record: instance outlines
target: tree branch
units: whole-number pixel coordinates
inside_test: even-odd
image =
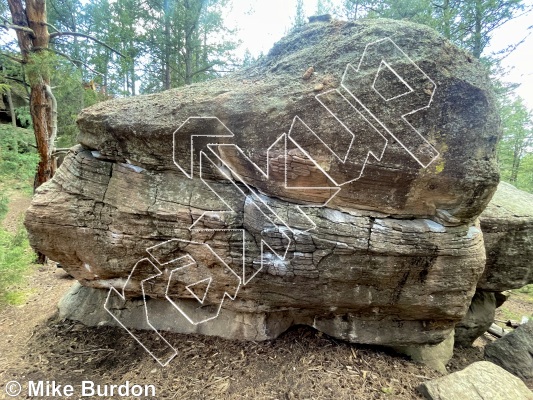
[[[8,76],[3,76],[4,79],[6,79],[14,81],[19,83],[25,86],[26,87],[30,87],[30,85],[24,81],[20,79]],[[28,98],[29,100],[29,97]]]
[[[4,22],[0,24],[0,28],[4,28],[7,30],[11,29],[16,30],[27,32],[31,34],[32,35],[34,35],[34,31],[31,28],[24,26],[12,24],[10,21],[3,17],[0,17]]]
[[[63,36],[74,36],[86,38],[91,40],[105,47],[124,58],[128,58],[126,56],[117,50],[111,47],[104,42],[90,35],[85,34],[77,32],[55,32],[50,34],[50,39]]]
[[[49,27],[53,29],[57,32],[59,32],[59,29],[54,26],[54,25],[47,22],[45,24]]]
[[[43,50],[55,53],[56,54],[63,57],[79,68],[83,66],[90,71],[94,73],[99,75],[104,76],[103,74],[93,69],[88,65],[82,61],[81,60],[77,60],[72,58],[68,55],[55,49],[49,48],[37,48],[36,46],[35,50]]]
[[[192,77],[196,75],[207,71],[216,65],[217,65],[217,63],[213,63],[192,73],[191,76]]]
[[[2,52],[0,52],[0,55],[3,56],[4,56],[16,62],[23,64],[24,62],[24,60],[18,58]]]
[[[494,53],[496,55],[502,54],[504,55],[496,59],[500,62],[503,60],[515,51],[519,46],[525,42],[527,38],[531,35],[530,31],[528,34],[519,41],[506,47],[506,48]]]

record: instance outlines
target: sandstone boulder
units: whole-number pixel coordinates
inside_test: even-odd
[[[121,303],[136,297],[154,306],[155,319],[165,322],[165,329],[190,332],[183,322],[197,326],[206,334],[221,334],[216,317],[241,320],[243,329],[232,327],[230,338],[270,339],[292,324],[307,324],[336,337],[354,342],[393,345],[436,344],[448,338],[456,323],[463,318],[485,263],[484,241],[476,219],[489,201],[499,178],[494,157],[500,127],[488,78],[475,60],[426,27],[398,21],[379,20],[350,23],[336,21],[310,24],[279,42],[259,64],[217,80],[157,94],[110,101],[86,109],[79,118],[80,145],[72,149],[52,181],[40,187],[25,220],[33,247],[60,263],[84,286],[108,291],[115,319],[120,321]]]
[[[493,198],[480,217],[487,255],[486,268],[478,284],[478,288],[487,291],[501,291],[520,288],[533,282],[533,195],[518,189],[508,183],[501,182]]]
[[[339,22],[311,24],[279,41],[266,57],[254,66],[221,79],[152,95],[135,97],[99,104],[83,111],[79,120],[80,143],[87,148],[99,151],[103,159],[130,163],[150,171],[176,170],[176,161],[187,173],[200,162],[197,152],[212,142],[234,144],[216,149],[232,172],[253,187],[267,194],[299,203],[321,205],[328,201],[329,207],[377,211],[395,216],[440,217],[445,223],[456,224],[475,218],[483,210],[493,194],[499,178],[495,161],[495,147],[500,134],[499,121],[487,74],[472,57],[456,48],[429,28],[409,23],[389,20],[371,20],[355,23]],[[225,126],[207,120],[188,120],[200,116],[217,117]],[[194,140],[194,154],[191,161],[191,135],[211,136]],[[251,165],[250,160],[269,174],[267,178]],[[175,151],[173,155],[172,135],[177,129]],[[302,78],[311,67],[313,72],[308,79]],[[332,198],[340,184],[343,189]]]

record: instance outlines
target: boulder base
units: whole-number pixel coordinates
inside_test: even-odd
[[[443,341],[436,345],[401,346],[393,347],[393,349],[410,357],[414,361],[428,366],[444,374],[447,374],[446,364],[450,361],[453,356],[454,342],[454,332],[450,332],[449,336]]]
[[[288,313],[269,314],[263,313],[241,313],[224,310],[220,313],[219,317],[207,323],[196,325],[191,324],[185,317],[177,312],[168,301],[161,299],[147,299],[146,306],[148,310],[149,319],[146,318],[145,302],[141,299],[134,299],[122,300],[118,297],[113,297],[108,301],[108,291],[82,286],[76,282],[61,300],[59,306],[59,317],[77,321],[89,326],[120,326],[116,319],[111,316],[102,305],[106,304],[107,308],[112,311],[121,324],[131,329],[146,330],[154,329],[187,334],[198,334],[221,337],[231,339],[259,341],[275,338],[290,327],[293,323],[293,317]],[[201,314],[202,310],[196,308],[196,302],[191,301],[189,310],[192,314],[197,313]]]

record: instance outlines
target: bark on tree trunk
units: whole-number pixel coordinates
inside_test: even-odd
[[[31,76],[30,83],[30,109],[38,151],[40,158],[34,186],[36,188],[50,179],[54,172],[52,156],[52,145],[51,141],[54,132],[53,121],[53,107],[54,99],[47,95],[47,87],[50,82],[49,71],[44,67]],[[8,0],[14,24],[28,27],[33,30],[33,34],[25,31],[17,31],[17,36],[24,63],[30,65],[33,61],[29,54],[42,52],[48,47],[49,35],[46,23],[46,0],[26,0],[26,10],[22,4],[22,0]]]
[[[53,111],[55,100],[49,89],[50,79],[50,74],[46,67],[42,67],[33,72],[30,78],[30,112],[32,119],[38,152],[40,156],[40,160],[34,182],[35,189],[52,178],[54,172],[54,166],[52,151],[55,128]],[[35,61],[30,55],[34,56],[40,52],[44,52],[48,45],[50,37],[47,29],[46,0],[25,0],[26,10],[23,6],[22,0],[8,0],[11,13],[14,24],[30,28],[33,33],[17,29],[17,37],[23,60],[25,64],[30,64]],[[38,260],[42,263],[46,262],[46,257],[38,252]]]
[[[50,73],[45,69],[40,71],[39,77],[35,77],[34,82],[30,82],[31,86],[30,105],[30,113],[32,118],[40,160],[37,173],[36,186],[37,187],[50,180],[54,173],[54,165],[52,157],[53,124],[52,105],[53,99],[48,96],[46,87],[50,84]],[[46,50],[42,50],[48,47],[49,39],[49,35],[46,23],[46,0],[26,0],[26,13],[29,25],[34,32],[34,36],[32,39],[33,48],[37,48],[35,55]]]

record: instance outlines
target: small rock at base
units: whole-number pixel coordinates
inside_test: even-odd
[[[447,374],[446,365],[453,356],[454,342],[454,332],[452,331],[444,341],[436,345],[422,345],[400,346],[393,346],[392,348],[398,352],[407,355],[414,361],[428,366],[444,374]]]
[[[440,378],[423,383],[418,389],[427,399],[434,400],[507,400],[511,399],[518,400],[533,400],[533,394],[522,381],[508,372],[493,363],[485,361],[481,361],[472,364],[465,369]]]
[[[533,320],[518,327],[517,329],[501,338],[489,344],[485,348],[485,359],[494,363],[520,378],[525,379],[533,378]]]

